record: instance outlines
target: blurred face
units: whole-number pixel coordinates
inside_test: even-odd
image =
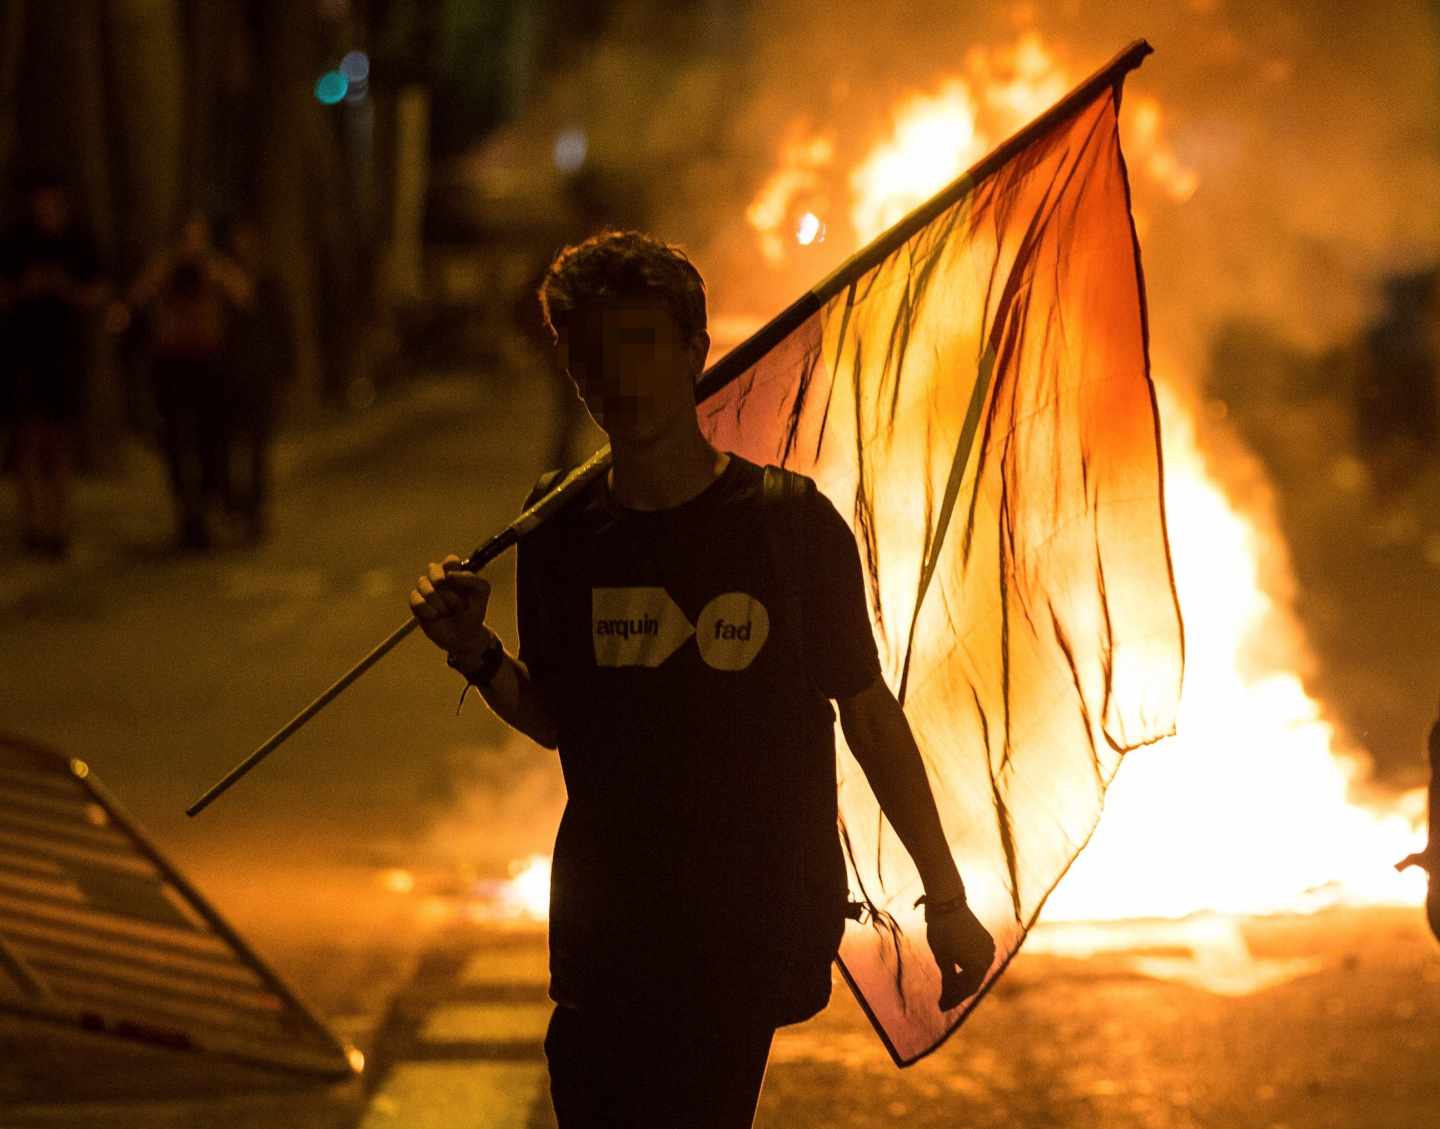
[[[252,268],[259,265],[261,258],[261,246],[260,231],[255,225],[247,223],[236,226],[231,236],[231,249],[234,256],[241,264]]]
[[[677,424],[689,424],[695,413],[694,384],[703,367],[710,340],[703,331],[686,342],[670,310],[661,302],[636,300],[576,310],[558,341],[561,362],[573,380],[591,415],[615,442],[642,442],[660,437]]]
[[[211,238],[210,225],[205,215],[195,214],[187,218],[181,230],[180,247],[181,253],[188,256],[198,256],[209,249]]]
[[[43,231],[53,233],[63,230],[68,222],[68,208],[65,192],[58,187],[48,186],[37,190],[31,195],[31,209],[35,224]]]

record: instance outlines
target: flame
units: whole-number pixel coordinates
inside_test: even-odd
[[[782,148],[777,168],[762,186],[746,210],[746,219],[759,234],[762,254],[772,265],[784,259],[785,243],[779,233],[789,224],[796,209],[796,201],[803,198],[818,198],[817,207],[823,207],[823,173],[834,157],[834,142],[828,135],[804,136],[804,122],[796,122]],[[793,224],[798,234],[803,216]]]
[[[1045,909],[1046,919],[1110,919],[1138,916],[1177,917],[1203,909],[1250,914],[1312,910],[1335,904],[1421,904],[1426,893],[1423,873],[1396,874],[1393,862],[1422,845],[1423,790],[1397,794],[1365,807],[1350,798],[1369,775],[1368,759],[1346,748],[1296,671],[1307,666],[1302,639],[1289,609],[1266,591],[1258,561],[1281,552],[1256,520],[1239,511],[1205,470],[1193,419],[1162,386],[1167,505],[1176,578],[1187,629],[1187,673],[1175,738],[1128,756],[1109,793],[1101,828]],[[1243,651],[1257,638],[1285,644],[1293,669],[1250,670]]]
[[[517,916],[544,921],[548,915],[551,872],[551,859],[543,855],[534,855],[524,859],[512,862],[510,867],[511,877],[504,889],[502,901]]]
[[[1258,561],[1285,558],[1280,540],[1257,516],[1241,512],[1207,472],[1190,409],[1162,388],[1168,518],[1189,651],[1177,738],[1131,754],[1113,785],[1099,832],[1046,907],[1046,920],[1167,918],[1207,911],[1252,914],[1310,910],[1333,904],[1419,904],[1424,898],[1425,876],[1395,873],[1393,862],[1422,844],[1423,792],[1393,794],[1365,807],[1352,798],[1368,778],[1369,758],[1345,745],[1300,677],[1308,665],[1302,633],[1289,607],[1267,589]],[[1075,85],[1053,53],[1033,31],[1008,48],[972,48],[960,74],[897,105],[890,133],[854,162],[849,178],[849,217],[856,245],[865,243],[949,182],[1000,139],[1018,130]],[[810,210],[838,173],[834,142],[827,136],[808,145],[792,131],[776,172],[746,213],[773,262],[786,250],[775,233]],[[1122,124],[1131,168],[1174,204],[1182,204],[1198,190],[1198,179],[1166,142],[1164,109],[1152,96],[1127,97]],[[1259,671],[1247,660],[1246,649],[1259,637],[1285,660]],[[913,549],[897,516],[895,540],[885,546],[894,558]],[[1237,968],[1233,945],[1224,959]]]
[[[834,198],[849,194],[848,218],[855,246],[863,245],[923,202],[1005,138],[1019,130],[1069,92],[1079,77],[1064,66],[1038,33],[1029,31],[1011,45],[971,47],[963,60],[962,73],[945,78],[931,92],[915,92],[903,99],[891,116],[889,135],[874,145],[844,172],[834,132],[808,132],[805,121],[793,121],[782,139],[775,166],[744,213],[758,239],[762,255],[771,266],[781,265],[796,245],[805,247],[819,241],[808,233],[822,231]],[[1160,187],[1173,202],[1185,203],[1200,187],[1196,173],[1183,162],[1166,140],[1164,115],[1158,100],[1142,94],[1127,98],[1122,109],[1132,167]],[[796,233],[793,242],[781,237],[787,231]]]
[[[1182,203],[1193,196],[1198,187],[1198,178],[1193,170],[1183,166],[1163,137],[1163,114],[1160,105],[1154,98],[1141,94],[1133,100],[1133,107],[1126,123],[1131,139],[1131,146],[1139,153],[1144,171],[1174,200]]]
[[[855,202],[851,212],[852,225],[862,243],[867,242],[899,220],[957,176],[988,148],[984,135],[978,133],[975,107],[968,87],[960,79],[952,79],[936,95],[915,95],[898,111],[893,136],[875,147],[849,178]]]
[[[826,227],[822,220],[812,212],[807,212],[800,218],[796,231],[796,241],[803,245],[809,245],[825,237]]]

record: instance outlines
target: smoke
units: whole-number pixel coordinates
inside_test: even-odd
[[[415,852],[420,859],[462,860],[488,875],[504,875],[507,863],[539,851],[548,852],[564,803],[564,788],[553,753],[538,749],[518,734],[506,733],[496,745],[467,745],[450,747],[445,754],[454,795]]]

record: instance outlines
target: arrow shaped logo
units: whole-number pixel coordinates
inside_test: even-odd
[[[604,667],[658,667],[694,634],[695,628],[665,589],[658,587],[592,588],[592,623],[594,652],[597,665]]]

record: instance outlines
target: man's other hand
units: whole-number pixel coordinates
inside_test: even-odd
[[[428,638],[448,654],[464,654],[487,643],[489,630],[485,621],[491,587],[488,581],[474,572],[466,571],[460,558],[452,554],[442,561],[429,563],[427,575],[420,577],[409,597],[410,608]]]
[[[993,938],[967,905],[954,911],[937,916],[927,921],[927,939],[942,974],[939,1008],[945,1012],[958,1005],[978,991],[994,959],[996,950]]]
[[[1413,853],[1400,861],[1395,867],[1397,871],[1403,871],[1411,867],[1420,867],[1427,871],[1432,878],[1440,878],[1440,849],[1436,849],[1438,844],[1432,843],[1420,852]]]

